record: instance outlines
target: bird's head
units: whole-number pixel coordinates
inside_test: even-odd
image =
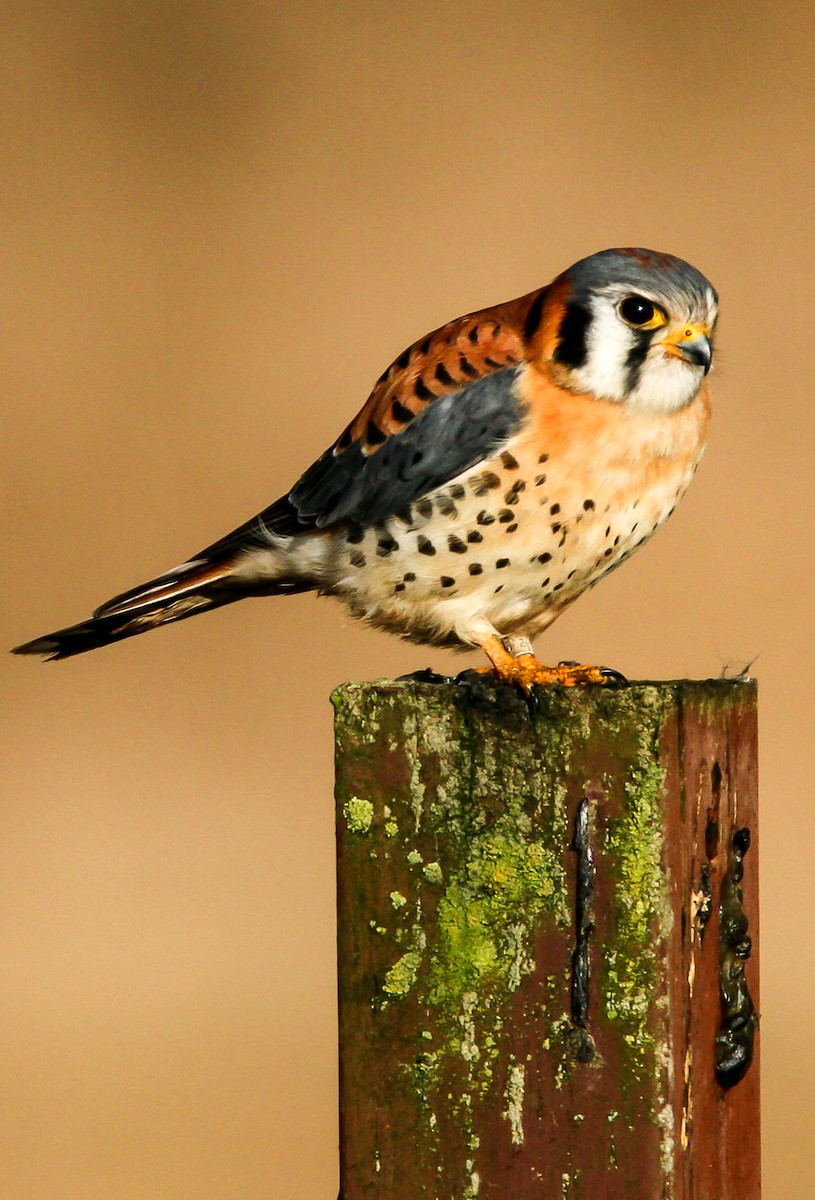
[[[554,281],[547,292],[539,353],[559,384],[573,391],[656,412],[671,412],[688,404],[696,396],[711,365],[717,313],[717,294],[708,280],[689,263],[670,255],[638,248],[604,250],[576,263]]]

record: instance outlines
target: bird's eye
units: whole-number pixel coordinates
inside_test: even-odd
[[[655,329],[666,323],[665,314],[651,301],[644,297],[637,295],[629,295],[622,300],[617,308],[622,319],[629,325],[638,329]]]

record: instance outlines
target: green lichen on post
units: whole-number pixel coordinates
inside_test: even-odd
[[[376,1007],[382,1010],[407,1001],[432,1017],[433,1041],[418,1038],[403,1060],[431,1133],[436,1092],[443,1080],[458,1079],[452,1103],[476,1157],[473,1105],[490,1090],[506,1038],[505,1023],[514,994],[535,968],[532,942],[543,917],[564,930],[572,921],[564,865],[564,848],[568,843],[567,796],[560,780],[564,763],[581,744],[587,731],[586,715],[579,710],[570,721],[532,726],[523,700],[509,693],[508,743],[496,742],[493,710],[475,711],[464,702],[460,689],[396,688],[392,690],[389,710],[363,689],[347,687],[334,699],[343,718],[341,737],[363,747],[373,739],[399,757],[401,784],[371,819],[374,843],[380,826],[388,842],[379,842],[400,885],[387,891],[388,909],[367,914],[371,929],[389,927],[390,961],[386,960]]]
[[[604,848],[617,880],[614,908],[616,919],[614,946],[606,947],[601,964],[603,1004],[608,1018],[620,1027],[629,1068],[625,1076],[633,1088],[652,1082],[660,1070],[661,1056],[654,1040],[652,1010],[660,989],[660,972],[656,949],[660,939],[670,933],[672,914],[662,862],[664,771],[660,763],[656,741],[662,726],[658,724],[642,732],[637,763],[624,785],[626,801],[623,816],[608,828]]]
[[[423,870],[424,876],[430,883],[439,884],[443,881],[443,873],[439,864],[435,861],[424,865]]]
[[[602,1098],[602,1154],[607,1170],[631,1170],[630,1132],[646,1122],[667,1172],[674,1157],[674,1126],[668,1086],[669,1026],[663,965],[672,922],[666,852],[666,795],[677,796],[674,762],[682,685],[543,693],[534,713],[508,688],[486,694],[446,686],[384,684],[343,688],[339,700],[338,744],[345,755],[338,785],[346,889],[350,929],[361,970],[351,975],[346,1003],[390,1069],[423,1168],[432,1173],[453,1160],[457,1175],[444,1178],[444,1194],[459,1200],[485,1189],[489,1123],[498,1111],[500,1134],[520,1155],[560,1104],[610,1073],[616,1076],[613,1091]],[[592,944],[590,1025],[578,1030],[568,1004],[575,913],[571,842],[573,814],[583,794],[592,803],[602,929]],[[564,1194],[578,1193],[581,1158],[564,1147],[560,1161]],[[348,805],[363,796],[373,802],[365,838],[348,820]],[[716,712],[718,686],[691,686],[709,702]],[[377,1090],[375,1103],[388,1107],[387,1095]],[[581,1094],[579,1115],[592,1119]]]
[[[455,819],[446,823],[446,837],[454,842],[454,870],[435,861],[427,865],[409,837],[403,844],[404,861],[412,876],[412,907],[398,906],[398,916],[412,924],[413,950],[399,956],[387,972],[383,986],[390,1003],[412,994],[416,1003],[434,1014],[437,1033],[433,1047],[423,1046],[404,1063],[414,1078],[417,1097],[429,1115],[432,1111],[434,1090],[453,1060],[464,1066],[465,1082],[454,1104],[465,1129],[470,1128],[473,1100],[492,1086],[508,1001],[535,965],[531,950],[531,937],[545,908],[555,921],[569,921],[563,895],[566,880],[555,848],[542,837],[535,837],[531,819],[518,801],[507,798],[505,810],[489,825],[480,808],[467,801],[458,806]],[[423,920],[423,897],[440,890],[430,929]],[[419,929],[427,936],[419,942]]]
[[[370,801],[354,796],[345,802],[343,810],[350,833],[365,834],[369,832],[374,816],[374,807]]]
[[[411,989],[415,983],[421,961],[421,953],[417,950],[411,950],[401,956],[388,971],[383,982],[382,989],[390,997],[400,997],[406,995]]]
[[[410,836],[402,844],[406,865],[412,869],[415,922],[422,923],[422,901],[428,885],[443,886],[432,914],[422,968],[414,977],[414,1002],[434,1013],[440,1035],[432,1055],[425,1052],[411,1065],[421,1103],[429,1105],[431,1090],[450,1062],[465,1063],[466,1083],[460,1097],[462,1119],[467,1123],[474,1096],[483,1095],[493,1083],[496,1060],[505,1041],[504,1020],[514,992],[535,967],[531,944],[544,912],[558,925],[567,926],[570,920],[562,852],[567,832],[565,796],[561,788],[546,788],[542,778],[552,773],[544,754],[532,759],[532,746],[519,747],[518,756],[529,755],[529,760],[516,765],[517,779],[506,779],[512,755],[507,753],[501,763],[499,750],[480,728],[466,725],[470,762],[488,754],[490,761],[456,779],[447,777],[444,788],[416,795],[415,771],[411,777],[411,810],[422,812],[422,821],[443,832],[447,863],[434,860],[428,864]],[[478,794],[485,785],[494,790],[502,776],[501,801]],[[554,756],[563,756],[565,739],[560,738]]]

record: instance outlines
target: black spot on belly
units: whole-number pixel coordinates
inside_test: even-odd
[[[386,557],[399,548],[398,542],[392,537],[386,534],[378,540],[377,550],[376,552],[378,557]]]
[[[502,524],[507,524],[513,521],[514,517],[513,511],[505,508],[498,513],[498,521]]]
[[[472,576],[476,576],[482,574],[483,568],[481,564],[477,563],[470,563],[468,567],[469,574]]]
[[[479,525],[485,526],[490,525],[495,522],[495,516],[485,510],[481,510],[477,516],[476,520]]]
[[[439,362],[434,373],[436,380],[447,387],[454,385],[455,381],[446,368],[443,362]]]
[[[501,462],[505,469],[510,470],[518,469],[519,463],[512,454],[505,450],[500,456]]]
[[[465,488],[460,484],[452,484],[449,489],[451,497],[455,500],[462,500],[466,494]]]
[[[359,544],[364,540],[365,532],[360,525],[352,525],[349,529],[346,539],[347,543],[354,545]]]
[[[351,564],[356,567],[362,567],[366,565],[366,556],[360,551],[354,551],[350,556],[349,560]]]
[[[501,569],[505,568],[510,564],[510,560],[507,558],[502,558],[496,561],[496,568]]]
[[[556,534],[561,530],[562,526],[560,522],[556,522],[551,525],[552,534]]]
[[[462,373],[470,378],[476,378],[479,376],[479,372],[469,361],[464,354],[460,354],[459,361],[459,366]]]
[[[447,495],[443,493],[436,497],[437,508],[444,516],[457,516],[457,509],[452,499]]]
[[[448,576],[440,576],[440,583],[443,588],[448,588],[454,586],[455,582],[455,578]]]
[[[433,501],[427,498],[423,498],[418,501],[415,506],[418,513],[425,519],[429,518],[433,512]]]
[[[452,553],[462,554],[467,552],[467,545],[460,537],[454,534],[448,535],[448,547]]]
[[[583,502],[583,506],[584,510],[589,511],[595,508],[595,503],[593,499],[585,499]]]
[[[479,532],[475,530],[468,532],[466,539],[468,543],[479,543],[483,541],[483,535]]]
[[[474,493],[477,497],[483,497],[490,490],[500,486],[500,479],[494,472],[485,472],[481,474],[473,477],[470,482]]]
[[[511,505],[517,503],[520,493],[524,491],[526,486],[525,481],[518,479],[513,485],[505,494],[504,500],[507,505]]]
[[[552,556],[551,553],[545,552],[536,557],[541,564],[545,564],[551,561]]]
[[[406,586],[402,581],[394,586],[394,593],[400,593],[406,591]]]
[[[436,549],[429,539],[422,535],[419,535],[417,542],[417,546],[418,552],[425,555],[432,556],[436,554]]]
[[[539,456],[538,461],[541,465],[548,461],[550,457],[548,453],[544,453]]]
[[[406,582],[411,582],[415,581],[416,577],[415,573],[409,572],[404,574],[403,579]]]
[[[513,523],[506,526],[505,533],[510,534],[516,531],[518,527],[518,523]]]
[[[550,508],[550,514],[554,516],[560,512],[560,503],[553,503]]]
[[[539,474],[535,479],[535,486],[541,486],[546,483],[547,478],[547,474]]]
[[[543,588],[547,587],[549,585],[550,581],[550,577],[547,577],[542,581],[541,586]]]
[[[414,384],[414,391],[416,395],[420,400],[427,401],[434,399],[434,393],[426,386],[421,378],[417,378]]]

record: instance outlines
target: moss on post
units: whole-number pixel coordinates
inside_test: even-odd
[[[713,1058],[719,1003],[716,914],[705,930],[692,903],[704,875],[715,896],[727,863],[730,829],[755,823],[755,687],[748,681],[711,682],[546,691],[533,711],[513,689],[483,685],[389,683],[347,685],[336,692],[342,1197],[425,1198],[592,1196],[736,1200],[726,1168],[694,1162],[723,1137],[724,1125],[757,1129],[757,1071],[728,1094],[716,1085]],[[585,1013],[574,1011],[571,988],[576,929],[576,861],[572,843],[576,806],[587,797],[593,916]],[[739,1200],[758,1197],[757,1166],[752,1191],[737,1170]],[[744,880],[745,907],[755,920],[755,878]]]

